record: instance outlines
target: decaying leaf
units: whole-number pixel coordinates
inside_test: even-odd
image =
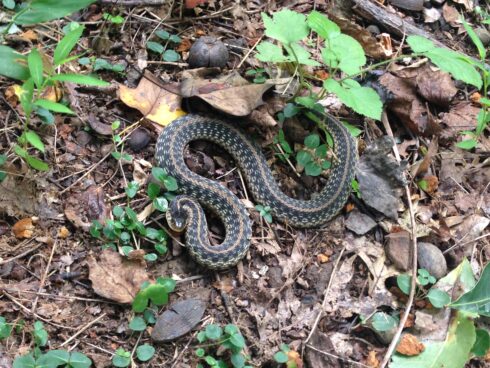
[[[233,71],[229,74],[225,75],[216,75],[216,68],[199,68],[201,69],[188,70],[183,73],[183,79],[181,89],[182,96],[187,98],[192,97],[198,97],[206,102],[216,109],[235,116],[245,116],[251,113],[257,107],[263,104],[262,95],[274,85],[268,83],[260,84],[252,84],[240,76],[237,71]]]
[[[33,234],[34,227],[33,223],[32,218],[25,218],[20,220],[16,223],[13,225],[12,230],[16,238],[21,239],[27,238],[31,238]]]
[[[479,108],[474,106],[470,103],[465,101],[462,101],[451,108],[449,112],[443,114],[442,121],[447,127],[441,132],[441,136],[448,139],[457,137],[461,131],[466,130],[471,130],[475,129],[477,122],[477,116],[480,110]]]
[[[406,356],[412,356],[417,355],[424,351],[425,347],[415,336],[407,333],[403,335],[396,349],[397,352]]]
[[[441,130],[424,102],[418,95],[416,88],[416,80],[415,76],[404,78],[390,73],[386,73],[380,77],[379,82],[393,94],[393,99],[387,103],[388,109],[392,112],[415,134],[419,135],[430,136]]]
[[[148,72],[145,72],[138,85],[134,90],[123,85],[119,86],[120,99],[127,105],[139,110],[146,118],[155,122],[163,126],[167,125],[172,121],[186,114],[180,107],[181,103],[181,97],[176,93],[175,89],[170,86],[159,83],[157,78]]]
[[[364,27],[357,24],[350,19],[348,19],[339,14],[335,14],[331,11],[328,16],[333,21],[338,24],[342,31],[344,33],[356,39],[362,46],[367,55],[376,59],[385,59],[391,56],[393,53],[391,46],[391,40],[388,34],[385,33],[381,35],[381,41],[379,41]]]
[[[99,260],[90,255],[87,262],[89,267],[89,279],[91,280],[94,291],[99,295],[117,302],[127,304],[131,303],[138,292],[143,282],[150,281],[145,268],[139,261],[133,262],[126,259],[118,253],[106,248],[100,255]]]

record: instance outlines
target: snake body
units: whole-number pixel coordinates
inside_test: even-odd
[[[175,120],[167,126],[159,137],[156,146],[156,160],[158,165],[163,168],[178,181],[181,194],[171,202],[167,217],[169,224],[172,228],[181,230],[186,227],[186,246],[193,257],[200,263],[212,269],[223,269],[235,265],[248,251],[251,235],[251,222],[244,206],[232,192],[217,182],[203,177],[191,171],[184,162],[184,151],[189,142],[200,139],[210,141],[223,147],[231,154],[246,180],[247,186],[256,202],[270,207],[272,215],[277,219],[296,227],[316,227],[328,221],[340,211],[348,198],[356,160],[356,152],[355,141],[345,127],[329,115],[324,122],[333,139],[336,158],[332,164],[328,182],[319,194],[310,200],[298,200],[290,197],[283,193],[274,178],[259,147],[254,143],[239,129],[218,119],[194,115],[187,115]],[[221,245],[213,246],[209,243],[207,222],[201,205],[208,208],[220,217],[227,233]]]

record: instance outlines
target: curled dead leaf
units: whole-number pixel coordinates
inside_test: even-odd
[[[119,92],[120,98],[125,104],[138,110],[148,119],[153,121],[163,126],[167,125],[174,120],[186,114],[180,107],[182,98],[170,86],[159,83],[157,78],[148,72],[145,72],[138,85],[134,90],[123,85],[119,85]]]
[[[12,228],[12,230],[16,238],[21,239],[27,238],[31,238],[33,234],[34,227],[32,218],[26,218],[19,220]]]
[[[183,78],[181,92],[183,97],[197,97],[203,100],[218,110],[234,116],[245,116],[251,113],[257,107],[263,104],[262,95],[274,85],[268,83],[260,84],[251,84],[239,75],[238,71],[233,71],[229,74],[225,75],[216,75],[217,68],[199,68],[201,69],[188,70],[183,73]],[[210,79],[209,77],[215,77]]]
[[[398,353],[408,356],[413,356],[418,355],[425,350],[424,344],[419,341],[414,335],[408,334],[402,335],[402,337],[396,349]]]

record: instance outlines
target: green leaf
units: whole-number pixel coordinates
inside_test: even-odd
[[[485,267],[479,280],[473,289],[463,295],[455,301],[449,304],[450,307],[468,312],[476,313],[480,315],[490,316],[490,263],[488,263]]]
[[[158,277],[157,280],[157,284],[162,285],[164,288],[164,292],[167,293],[174,291],[176,285],[176,281],[174,279],[170,278]]]
[[[468,139],[457,143],[456,146],[459,148],[467,150],[470,150],[476,147],[478,143],[475,139]]]
[[[347,106],[351,108],[358,113],[377,120],[380,120],[383,105],[380,98],[376,91],[370,87],[354,86],[355,85],[353,80],[345,80],[343,86],[338,82],[330,78],[324,81],[324,88],[328,91],[337,95],[342,102]]]
[[[36,105],[51,111],[59,113],[74,114],[72,115],[76,114],[70,109],[61,103],[53,102],[49,100],[41,99],[39,99],[34,102],[35,106]]]
[[[24,82],[22,86],[21,91],[19,98],[20,102],[26,116],[28,116],[31,114],[33,106],[32,105],[32,101],[34,90],[34,83],[33,81],[30,77],[28,80]]]
[[[409,295],[410,291],[411,283],[411,276],[410,276],[406,274],[401,274],[397,276],[397,285],[401,291],[407,295]]]
[[[204,357],[205,353],[205,350],[202,348],[198,348],[199,349],[196,349],[195,353],[197,354],[195,355],[201,358]]]
[[[377,312],[372,316],[371,321],[372,326],[376,331],[383,332],[389,331],[397,327],[398,323],[398,320],[392,316],[386,313],[382,312]]]
[[[319,176],[322,172],[323,171],[320,165],[319,165],[315,162],[308,162],[305,167],[305,171],[306,175],[313,176]]]
[[[125,188],[126,195],[131,199],[135,197],[139,189],[139,185],[138,182],[134,181],[133,181],[129,183],[128,184],[127,188]]]
[[[483,329],[476,329],[476,340],[472,348],[471,352],[475,355],[481,357],[485,356],[487,352],[490,347],[490,336],[487,330]]]
[[[66,34],[60,41],[54,51],[53,59],[55,66],[61,65],[66,62],[69,55],[82,35],[85,26],[81,26]]]
[[[15,1],[13,0],[2,0],[2,3],[4,7],[10,10],[13,10],[15,7]]]
[[[176,51],[172,50],[166,50],[163,54],[163,60],[169,62],[177,62],[179,59],[180,61],[180,56]]]
[[[0,74],[9,78],[20,80],[27,80],[29,77],[29,69],[26,67],[27,63],[27,57],[18,53],[13,49],[9,47],[0,45],[0,60],[2,61],[0,64]]]
[[[353,125],[350,124],[344,121],[343,120],[343,125],[349,130],[350,134],[354,137],[358,137],[362,132],[362,130]]]
[[[300,45],[296,43],[294,43],[287,45],[289,44],[283,45],[288,52],[290,61],[295,61],[300,64],[312,66],[318,66],[322,65],[316,61],[311,59],[311,54],[305,48]]]
[[[121,348],[120,348],[116,350],[116,354],[112,357],[112,362],[115,367],[118,367],[123,368],[129,366],[131,362],[130,353],[125,351]]]
[[[473,65],[459,53],[449,50],[441,48],[435,48],[426,52],[425,55],[437,66],[442,70],[451,74],[455,79],[460,80],[466,83],[474,86],[480,89],[482,86],[482,80],[481,76]]]
[[[166,176],[163,182],[165,186],[168,191],[175,191],[178,189],[178,185],[177,182],[175,178],[171,176]]]
[[[45,151],[45,147],[43,143],[37,133],[31,130],[27,130],[29,131],[25,132],[25,137],[30,144],[34,147],[40,151],[44,153]]]
[[[237,348],[241,349],[245,347],[245,341],[243,337],[240,333],[236,333],[236,334],[231,335],[229,342],[232,344]]]
[[[35,48],[31,50],[28,56],[28,64],[30,75],[38,89],[42,88],[43,80],[43,62],[40,54],[38,50]]]
[[[366,64],[366,58],[361,45],[352,37],[344,34],[340,34],[337,36],[329,39],[329,44],[327,48],[322,49],[322,57],[327,65],[331,65],[332,53],[334,54],[337,60],[334,66],[339,68],[348,75],[351,75],[359,72],[361,67]]]
[[[36,345],[41,346],[41,347],[46,345],[48,341],[48,334],[46,330],[45,330],[42,322],[37,320],[34,324],[34,331],[33,333],[36,344]]]
[[[154,183],[149,183],[147,190],[147,194],[150,199],[153,200],[159,195],[160,191],[160,187],[158,184]]]
[[[155,36],[156,35],[163,40],[168,40],[170,37],[170,33],[164,30],[158,30],[155,32]]]
[[[234,368],[243,368],[245,365],[246,360],[244,356],[240,353],[234,353],[236,354],[232,354],[230,360]]]
[[[182,41],[182,39],[177,35],[171,35],[169,39],[169,41],[174,43],[177,44],[181,43]]]
[[[15,18],[15,23],[19,24],[28,25],[41,23],[66,16],[71,14],[78,10],[82,9],[95,2],[97,0],[64,0],[61,2],[58,0],[34,0],[27,4],[27,10]]]
[[[289,359],[287,353],[286,355],[283,351],[279,351],[274,354],[274,360],[278,363],[284,363],[288,362]]]
[[[305,167],[308,163],[312,161],[312,157],[310,153],[306,151],[299,151],[296,156],[296,160],[299,165],[303,167]]]
[[[287,119],[288,118],[295,116],[300,110],[294,103],[287,103],[283,110],[284,115]]]
[[[475,328],[472,320],[466,317],[461,313],[457,313],[456,317],[452,321],[445,341],[424,341],[425,349],[422,353],[416,356],[409,357],[396,353],[393,356],[390,368],[432,368],[436,367],[453,368],[463,368],[468,359],[476,338]]]
[[[256,48],[258,52],[256,56],[257,59],[263,62],[267,62],[278,63],[284,62],[291,61],[291,58],[285,56],[281,47],[270,42],[266,41],[262,41],[262,42],[258,44]]]
[[[205,331],[207,338],[213,340],[217,340],[222,337],[222,332],[223,332],[221,327],[215,324],[210,324],[206,326]]]
[[[4,339],[10,336],[12,329],[12,325],[11,325],[7,323],[5,318],[4,317],[0,317],[0,340],[3,339]]]
[[[148,49],[156,53],[161,54],[165,51],[165,48],[159,43],[151,41],[148,41],[146,46],[147,46]]]
[[[52,364],[56,366],[63,365],[61,364],[67,365],[70,360],[70,354],[68,351],[60,350],[49,350],[44,356],[48,362],[49,361]]]
[[[482,42],[478,36],[468,23],[467,23],[465,19],[461,19],[464,27],[473,43],[476,47],[478,51],[481,60],[484,61],[486,57],[486,51],[485,47]]]
[[[153,204],[152,202],[154,208],[161,212],[166,212],[168,209],[168,202],[166,198],[162,197],[158,197],[153,200]]]
[[[16,358],[15,359],[12,366],[14,368],[37,368],[35,359],[34,358],[31,352],[30,354],[23,355]]]
[[[48,110],[38,106],[34,106],[34,109],[36,113],[39,117],[45,124],[50,125],[54,124],[54,115],[49,111]]]
[[[307,23],[310,28],[314,31],[322,38],[325,40],[329,39],[329,38],[338,36],[341,32],[337,24],[328,19],[326,16],[317,11],[312,11],[307,18]]]
[[[141,317],[137,316],[132,319],[129,324],[129,328],[134,331],[143,331],[145,330],[147,326],[145,320]]]
[[[110,86],[110,83],[91,76],[78,74],[58,74],[50,78],[52,80],[80,84],[105,87],[106,86]]]
[[[156,261],[158,258],[157,254],[153,253],[148,253],[146,254],[145,254],[143,258],[147,261],[152,262]]]
[[[148,344],[143,344],[145,345],[140,345],[136,350],[136,354],[138,359],[143,362],[147,361],[151,359],[155,353],[155,348],[152,346]]]
[[[48,171],[49,169],[49,165],[41,160],[38,159],[38,158],[28,155],[25,158],[26,162],[33,168],[39,171]]]
[[[431,50],[435,48],[435,46],[433,42],[424,37],[415,35],[412,35],[407,37],[407,42],[414,52],[418,53],[425,52]]]
[[[92,366],[92,361],[85,354],[78,352],[72,352],[70,356],[69,366],[73,368],[88,368]]]
[[[311,134],[304,139],[304,143],[306,147],[313,149],[319,147],[320,143],[320,138],[318,134]]]
[[[307,37],[309,31],[306,23],[306,19],[304,15],[300,13],[292,11],[288,9],[284,9],[273,14],[272,19],[265,13],[261,13],[265,28],[265,34],[269,37],[276,39],[285,44],[293,43],[301,40]]]
[[[427,296],[432,305],[437,308],[442,308],[451,302],[451,299],[449,295],[445,292],[441,290],[435,288],[431,288],[429,291]]]

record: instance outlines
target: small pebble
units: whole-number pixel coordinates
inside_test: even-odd
[[[135,152],[139,152],[140,151],[147,146],[150,141],[150,134],[148,130],[144,128],[139,127],[133,132],[129,138],[128,144],[131,149]]]
[[[375,25],[370,25],[366,28],[371,34],[375,35],[379,35],[381,33],[379,27]]]
[[[480,39],[484,46],[488,46],[490,43],[490,33],[487,29],[480,27],[479,27],[475,29],[475,32]]]

